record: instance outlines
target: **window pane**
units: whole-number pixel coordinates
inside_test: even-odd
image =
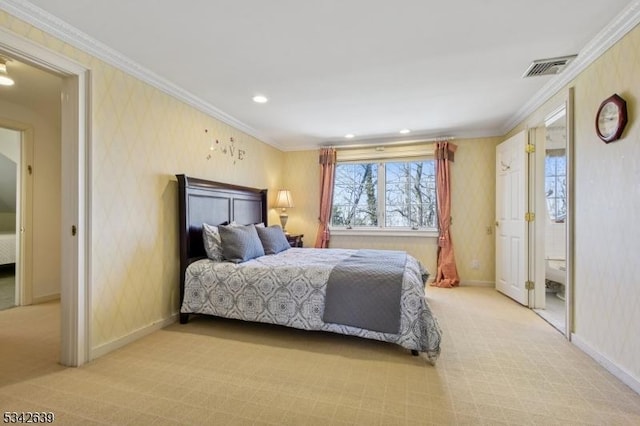
[[[545,162],[545,191],[547,199],[547,204],[549,217],[552,222],[564,222],[566,215],[566,158],[565,151],[560,149],[554,150],[547,150]]]
[[[566,157],[560,157],[557,159],[556,166],[556,174],[562,176],[566,176]]]
[[[554,157],[547,156],[545,162],[545,176],[551,176],[555,175],[556,165],[556,158]]]
[[[378,222],[377,217],[378,170],[376,164],[369,163],[361,164],[337,164],[336,169],[336,175],[334,189],[332,217],[331,225],[340,226],[377,226]]]
[[[408,163],[387,163],[385,166],[386,182],[385,221],[385,226],[410,226],[410,220],[407,212],[410,204],[410,196],[408,192],[408,188],[410,183],[408,175]]]
[[[386,183],[385,204],[385,226],[390,227],[434,228],[436,215],[435,190],[435,161],[423,161],[421,162],[397,162],[385,164]]]

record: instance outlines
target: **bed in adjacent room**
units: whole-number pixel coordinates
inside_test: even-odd
[[[414,353],[421,352],[434,364],[440,352],[440,329],[425,298],[424,285],[428,273],[416,259],[403,252],[364,250],[290,248],[280,228],[265,226],[267,217],[266,191],[224,184],[178,175],[179,195],[181,277],[180,282],[180,321],[185,324],[191,314],[204,314],[249,321],[270,323],[307,330],[327,331],[398,344]]]
[[[11,264],[16,263],[16,235],[13,231],[12,233],[0,233],[0,265]]]

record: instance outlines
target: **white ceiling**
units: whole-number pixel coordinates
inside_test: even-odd
[[[138,65],[182,89],[243,130],[283,150],[312,148],[328,144],[336,145],[444,136],[472,137],[504,134],[517,112],[558,75],[521,79],[532,60],[578,53],[619,14],[636,0],[466,0],[462,1],[392,0],[192,0],[179,2],[167,0],[34,0],[30,2],[70,25],[77,36],[84,32],[95,45],[106,45]],[[271,101],[262,105],[251,102],[252,95],[265,94]],[[397,132],[404,127],[413,130],[409,136],[400,137]],[[346,141],[344,134],[354,133],[356,138]]]

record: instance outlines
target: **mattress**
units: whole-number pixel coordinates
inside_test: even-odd
[[[16,263],[16,237],[15,233],[0,233],[0,265]]]
[[[402,285],[400,329],[398,334],[373,331],[352,326],[323,322],[327,280],[333,267],[340,261],[352,255],[355,251],[343,249],[313,249],[291,248],[275,255],[263,256],[237,265],[227,262],[215,262],[205,259],[192,263],[186,271],[184,299],[180,313],[198,313],[251,321],[271,323],[308,330],[321,330],[394,343],[409,349],[424,352],[433,364],[440,353],[441,330],[425,298],[423,278],[427,273],[416,259],[408,255]]]

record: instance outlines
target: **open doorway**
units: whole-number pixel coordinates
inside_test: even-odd
[[[534,250],[532,268],[535,279],[534,301],[533,305],[534,311],[569,339],[571,331],[572,283],[571,267],[572,263],[572,185],[572,108],[573,90],[569,89],[567,100],[546,116],[544,122],[530,132],[535,139],[536,153],[533,171],[535,183],[533,197],[536,212]]]
[[[16,306],[19,302],[18,297],[19,293],[16,288],[16,265],[18,261],[19,221],[19,182],[21,160],[20,155],[21,132],[0,127],[0,311]]]
[[[89,329],[87,324],[89,316],[88,284],[89,278],[88,247],[90,239],[89,216],[88,168],[90,163],[89,150],[89,71],[82,65],[14,33],[0,29],[0,54],[11,59],[55,76],[61,80],[61,92],[58,101],[61,106],[58,121],[58,131],[61,143],[58,163],[60,167],[60,221],[53,227],[60,235],[59,244],[54,249],[59,254],[60,286],[60,364],[78,367],[89,360]],[[14,119],[18,130],[26,123]]]
[[[496,147],[496,289],[521,304],[531,308],[569,339],[572,328],[572,230],[572,170],[573,146],[572,139],[573,89],[570,88],[565,102],[548,115],[542,123],[512,136]]]
[[[535,310],[539,315],[564,334],[566,333],[567,297],[567,200],[567,131],[566,108],[562,107],[546,119],[541,132],[544,136],[540,140],[544,153],[543,164],[536,170],[543,175],[544,183],[544,206],[538,218],[537,226],[543,227],[544,265],[544,306],[537,306]]]
[[[0,200],[12,198],[13,225],[12,229],[15,243],[15,306],[31,305],[60,299],[61,287],[61,193],[61,110],[60,97],[63,79],[58,75],[30,65],[17,59],[10,58],[6,60],[14,85],[0,87],[0,135],[5,135],[0,146],[13,159],[15,174],[4,176],[0,188]]]

